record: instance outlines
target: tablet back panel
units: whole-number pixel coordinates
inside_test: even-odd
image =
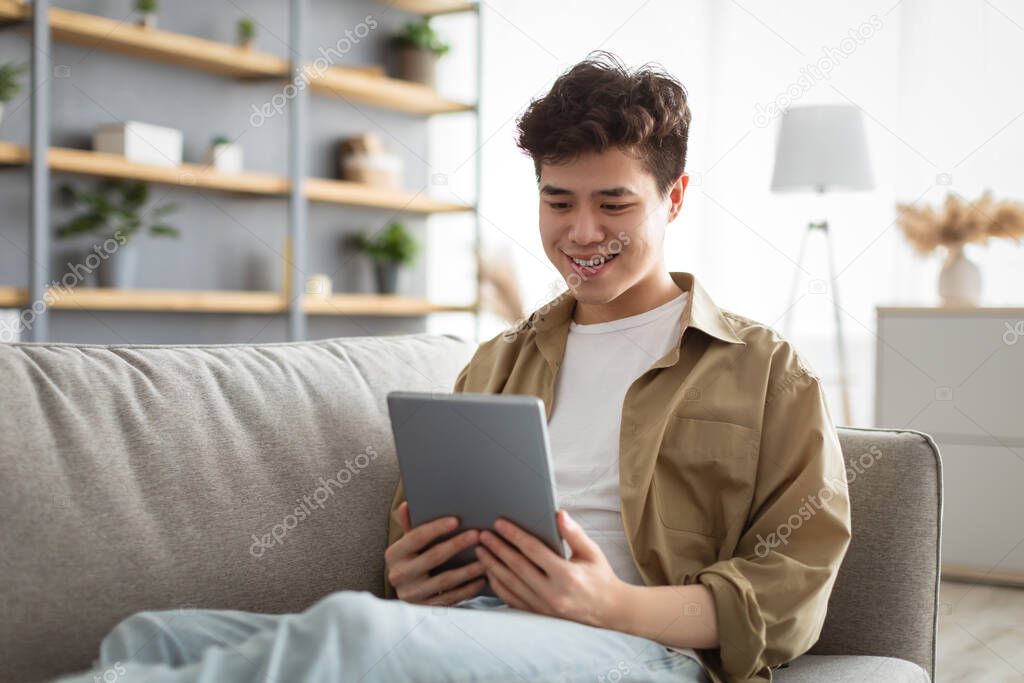
[[[568,557],[568,547],[559,536],[555,518],[556,494],[543,401],[533,396],[466,393],[449,394],[394,391],[387,395],[393,433],[412,526],[448,515],[459,515],[460,523],[456,530],[438,538],[438,543],[469,528],[492,529],[497,516],[504,516],[539,538],[563,557]],[[469,547],[441,566],[434,573],[475,561],[475,552]]]

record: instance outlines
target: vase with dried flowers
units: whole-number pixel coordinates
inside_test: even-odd
[[[964,246],[969,243],[986,244],[990,238],[1005,238],[1019,242],[1024,235],[1024,203],[994,200],[991,191],[986,190],[978,200],[970,203],[955,193],[948,193],[941,213],[928,206],[919,208],[911,204],[897,204],[897,222],[904,235],[918,253],[929,254],[939,247],[945,247],[946,258],[939,276],[939,294],[943,306],[976,306],[980,300],[982,285],[981,272],[977,265],[965,257]]]

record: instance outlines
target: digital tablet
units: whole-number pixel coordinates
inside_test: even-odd
[[[457,515],[461,523],[454,531],[437,537],[439,543],[470,528],[494,530],[495,519],[503,516],[535,536],[567,560],[571,551],[558,532],[556,520],[556,490],[543,400],[534,396],[473,393],[438,393],[394,391],[387,394],[388,410],[412,526],[450,515]],[[474,548],[469,546],[432,571],[431,576],[477,560]],[[489,584],[477,594],[495,596]]]

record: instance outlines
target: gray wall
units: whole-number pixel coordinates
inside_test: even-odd
[[[253,128],[249,114],[283,89],[284,81],[247,82],[55,42],[51,58],[59,71],[51,81],[53,145],[88,149],[95,126],[132,119],[172,127],[184,132],[184,161],[200,162],[211,136],[223,133],[243,145],[246,169],[287,175],[287,114],[275,116]],[[168,221],[183,230],[181,240],[144,238],[136,287],[179,289],[278,289],[281,278],[281,259],[289,207],[285,198],[253,197],[153,185],[153,201],[173,201],[181,207]],[[278,341],[286,338],[285,316],[79,312],[51,311],[51,340],[104,343],[217,342]],[[334,178],[337,139],[373,129],[405,161],[405,188],[422,188],[428,183],[426,120],[338,99],[313,95],[310,99],[308,174]],[[309,204],[308,273],[323,272],[332,276],[335,291],[372,292],[370,268],[360,256],[342,249],[343,236],[358,229],[382,229],[392,218],[402,217],[423,243],[425,222],[422,217],[324,204]],[[287,57],[288,3],[281,0],[239,0],[201,3],[164,0],[160,5],[159,28],[227,42],[234,41],[235,23],[245,12],[258,22],[258,49]],[[369,0],[308,0],[306,58],[334,45],[370,14],[379,24],[335,64],[387,63],[386,40],[410,16]],[[28,170],[0,168],[0,285],[27,287],[29,233]],[[399,333],[424,330],[424,318],[339,317],[309,317],[309,337]],[[0,139],[28,144],[30,123],[28,88],[6,107]],[[132,22],[132,0],[65,0],[54,5]],[[28,34],[10,28],[0,33],[0,61],[29,61]],[[88,241],[75,245],[54,240],[51,278],[57,279]],[[400,279],[399,293],[424,296],[425,268],[421,259]],[[65,221],[70,212],[55,193],[52,203],[54,228]],[[66,181],[88,186],[95,179],[54,173],[54,189]]]

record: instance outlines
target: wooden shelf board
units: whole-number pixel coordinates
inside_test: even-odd
[[[158,29],[146,29],[128,21],[122,21],[92,14],[56,8],[49,10],[49,22],[54,40],[136,57],[140,57],[222,75],[246,78],[283,78],[289,76],[290,62],[278,56],[220,42]],[[31,18],[31,8],[9,0],[0,1],[0,18],[11,20]]]
[[[420,115],[474,111],[473,105],[453,101],[442,97],[433,89],[425,85],[379,75],[365,69],[335,66],[319,71],[307,65],[305,74],[314,92],[353,100],[379,107]]]
[[[8,286],[6,287],[0,286],[0,308],[15,308],[27,305],[28,295],[26,290]]]
[[[471,11],[476,10],[479,6],[479,2],[468,2],[464,0],[378,0],[382,4],[413,13],[425,15],[435,15]]]
[[[312,201],[345,204],[417,213],[447,213],[471,211],[473,207],[469,205],[442,202],[420,193],[413,193],[402,190],[392,190],[346,181],[308,177],[305,181],[305,195]]]
[[[113,178],[140,180],[164,184],[255,194],[286,194],[290,184],[283,178],[270,174],[248,172],[236,174],[220,173],[208,166],[187,163],[173,166],[163,166],[135,163],[119,155],[67,148],[50,148],[49,153],[49,167],[55,171]],[[0,163],[11,164],[28,164],[31,156],[27,147],[6,142],[0,142]]]
[[[54,309],[73,309],[119,311],[196,312],[223,313],[276,313],[286,311],[286,300],[282,294],[275,292],[237,291],[205,291],[90,288],[79,287],[74,289],[50,288],[47,297],[51,302],[50,307]],[[28,295],[25,289],[0,288],[0,301],[10,306],[23,306],[28,304]]]
[[[121,156],[91,151],[52,147],[49,152],[49,166],[56,171],[103,177],[138,180],[172,185],[251,194],[282,196],[288,193],[291,183],[285,178],[271,174],[248,172],[233,174],[220,173],[207,166],[196,164],[183,164],[176,166],[158,166],[131,162]],[[427,214],[472,211],[472,206],[438,201],[422,195],[402,190],[391,190],[353,182],[316,178],[305,180],[305,195],[313,201]],[[30,153],[26,146],[0,141],[0,165],[20,165],[30,163]]]
[[[0,24],[8,24],[23,21],[31,17],[31,6],[19,0],[0,0]]]
[[[420,315],[443,312],[473,312],[474,308],[470,306],[455,306],[436,304],[425,300],[398,295],[352,294],[335,294],[327,297],[317,298],[307,297],[305,301],[305,311],[314,315],[344,314],[349,315],[385,315],[389,316],[404,315]]]
[[[56,288],[48,291],[52,309],[121,311],[258,314],[274,314],[287,312],[288,300],[282,293],[267,291],[199,291],[152,289],[77,288],[68,290]],[[390,295],[354,294],[337,294],[323,298],[307,298],[304,307],[309,314],[327,315],[413,316],[441,312],[472,312],[474,307],[438,305],[418,298]],[[0,287],[0,308],[17,308],[28,305],[28,290],[11,287]]]

